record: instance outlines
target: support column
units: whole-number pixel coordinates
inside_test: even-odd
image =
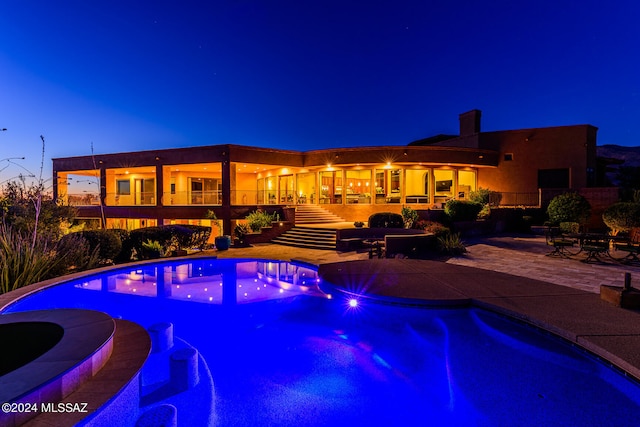
[[[221,211],[222,213],[221,217],[223,229],[223,234],[230,235],[231,233],[231,194],[232,186],[231,188],[232,177],[231,164],[229,160],[229,154],[227,150],[222,153],[223,157],[221,168],[222,176],[222,207]]]

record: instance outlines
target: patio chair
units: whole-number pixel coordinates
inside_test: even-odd
[[[568,249],[574,247],[576,240],[568,237],[563,234],[559,228],[553,227],[548,227],[545,233],[546,240],[546,244],[553,247],[553,251],[547,254],[547,256],[560,257],[565,258],[569,258],[573,253]]]
[[[614,257],[617,261],[622,263],[629,264],[633,263],[636,264],[640,264],[640,260],[638,257],[640,250],[640,228],[633,228],[631,231],[627,240],[618,242],[614,242],[614,247],[616,251],[621,251],[626,253],[626,256],[622,258]]]
[[[581,250],[587,253],[587,258],[581,261],[587,263],[592,262],[596,262],[600,263],[603,262],[600,257],[600,255],[609,253],[609,236],[605,235],[587,234],[581,241]]]

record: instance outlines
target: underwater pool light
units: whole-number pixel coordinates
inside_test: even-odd
[[[358,306],[358,302],[357,299],[353,298],[351,299],[350,299],[348,303],[350,308],[356,308]]]

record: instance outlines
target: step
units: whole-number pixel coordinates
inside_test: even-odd
[[[288,242],[276,241],[275,239],[271,242],[275,244],[280,244],[286,246],[296,247],[309,249],[328,250],[336,250],[335,244],[331,246],[329,245],[323,245],[311,243],[299,242]]]
[[[318,228],[308,227],[300,227],[296,226],[279,236],[275,238],[270,242],[274,243],[289,246],[305,248],[329,250],[335,250],[336,246],[335,229]]]

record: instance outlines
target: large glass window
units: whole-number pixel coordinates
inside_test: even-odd
[[[407,169],[405,172],[406,180],[405,189],[406,187],[405,198],[405,202],[408,204],[412,204],[419,203],[426,204],[430,203],[430,195],[429,191],[430,185],[430,169]]]
[[[371,203],[371,182],[372,170],[348,170],[346,173],[346,202],[350,204],[359,203],[365,203],[366,204]]]
[[[319,203],[324,204],[341,204],[342,202],[343,186],[342,171],[320,171],[320,192]]]
[[[116,194],[119,195],[129,195],[131,194],[130,187],[130,180],[126,179],[128,180],[117,180],[116,183]]]
[[[471,191],[476,191],[476,172],[471,170],[459,170],[458,173],[458,186],[457,190],[459,199],[468,199]]]
[[[401,169],[377,169],[375,172],[375,203],[401,203]]]
[[[452,198],[453,197],[454,183],[454,170],[446,169],[435,169],[434,174],[435,188],[434,199],[435,203],[443,203]]]

